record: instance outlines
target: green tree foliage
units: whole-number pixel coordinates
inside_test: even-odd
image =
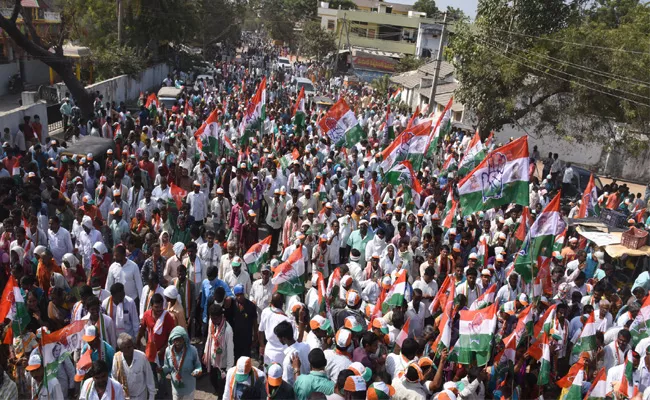
[[[414,3],[413,8],[415,11],[422,12],[426,13],[427,17],[432,18],[439,14],[439,10],[436,5],[435,0],[418,0]]]
[[[93,51],[91,56],[96,74],[96,81],[100,81],[124,74],[135,75],[146,68],[146,64],[142,57],[136,53],[132,47],[124,46],[114,45],[98,48]]]
[[[388,91],[391,85],[390,76],[387,74],[375,79],[371,82],[371,86],[376,90],[379,97],[385,97],[388,93]]]
[[[329,53],[335,51],[336,47],[334,34],[321,28],[320,23],[316,21],[312,21],[306,23],[300,36],[300,50],[303,55],[314,58],[318,63]]]
[[[426,61],[425,59],[416,57],[412,55],[407,55],[400,59],[396,67],[396,71],[400,73],[408,71],[415,70],[424,65]]]
[[[446,11],[447,13],[448,21],[468,21],[469,17],[459,8],[455,8],[451,6],[448,6]]]
[[[351,0],[334,0],[329,2],[329,8],[334,9],[339,9],[339,7],[343,10],[353,10],[357,9],[356,4]]]
[[[519,124],[539,134],[550,132],[573,137],[579,141],[594,140],[609,141],[610,137],[601,133],[605,127],[613,134],[615,125],[623,125],[629,130],[648,134],[650,118],[650,81],[648,71],[650,64],[650,9],[633,0],[598,0],[586,6],[582,1],[546,0],[518,0],[514,3],[506,0],[480,0],[475,25],[459,22],[446,54],[456,67],[456,76],[461,84],[455,97],[475,113],[479,127],[483,131],[497,130],[508,124]]]

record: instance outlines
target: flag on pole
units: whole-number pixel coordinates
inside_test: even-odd
[[[409,120],[406,127],[406,130],[410,129],[414,125],[416,118],[418,118],[420,112],[419,108],[419,104],[417,107],[416,105],[416,109],[412,116]]]
[[[155,93],[151,93],[147,98],[145,105],[145,108],[149,109],[153,106],[154,108],[158,108],[159,104],[160,104],[156,94]]]
[[[81,347],[83,331],[88,320],[78,320],[71,323],[63,328],[52,333],[44,333],[42,337],[42,359],[46,369],[46,375],[48,379],[55,378],[58,370],[59,364]]]
[[[491,209],[506,204],[513,203],[525,206],[529,205],[529,158],[527,135],[494,150],[473,170],[463,179],[458,184],[461,206],[463,213],[468,215],[477,211]]]
[[[641,340],[650,336],[650,296],[646,296],[644,301],[639,312],[630,327],[630,332],[632,335],[635,343]]]
[[[253,274],[259,271],[262,265],[269,260],[270,253],[271,241],[272,238],[270,234],[269,236],[255,244],[244,254],[243,259],[247,266],[249,274]]]
[[[600,207],[598,203],[598,197],[597,190],[595,184],[593,173],[590,176],[589,181],[582,196],[581,201],[580,207],[578,213],[577,218],[586,218],[589,216],[596,216],[600,215]]]
[[[592,311],[589,316],[583,327],[578,339],[577,343],[573,346],[572,354],[579,354],[586,351],[591,351],[597,349],[596,335],[597,329],[595,323],[595,313]]]
[[[553,245],[553,251],[561,252],[562,248],[564,247],[564,243],[566,239],[567,229],[565,228],[562,232],[555,237]]]
[[[479,262],[481,266],[486,267],[488,266],[489,248],[486,235],[482,235],[479,240],[479,241],[477,245],[477,254],[479,258]]]
[[[570,388],[573,383],[579,372],[583,371],[585,362],[585,358],[580,357],[576,363],[571,366],[566,376],[565,376],[556,382],[557,386],[558,386],[564,389]]]
[[[302,248],[296,248],[286,261],[279,265],[275,268],[274,275],[271,280],[272,284],[276,285],[277,292],[287,295],[296,295],[304,292],[304,285],[301,277],[298,272],[299,269],[304,269],[304,262],[302,252]]]
[[[13,337],[17,337],[21,335],[25,329],[31,318],[27,310],[27,307],[19,285],[14,276],[10,275],[7,283],[5,284],[0,301],[0,322],[8,319],[12,321],[11,325],[3,341],[4,344],[13,344]]]
[[[476,358],[478,366],[486,365],[490,357],[492,338],[497,326],[497,305],[493,304],[485,308],[477,310],[460,310],[459,337],[456,346],[458,349],[458,362],[462,364],[471,364],[473,354]]]
[[[401,94],[401,89],[397,89],[389,98],[389,103],[391,104],[400,102]]]
[[[406,298],[406,294],[408,287],[406,278],[407,272],[404,268],[397,273],[395,281],[390,289],[382,308],[384,312],[389,309],[395,307],[401,307],[403,303]]]
[[[410,188],[414,190],[418,193],[422,192],[422,188],[419,181],[416,176],[411,164],[409,161],[402,161],[388,171],[385,176],[385,181],[395,186],[401,185],[405,188]]]
[[[453,197],[452,191],[450,189],[447,202],[451,204],[449,210],[445,209],[445,215],[442,224],[444,228],[449,229],[453,226],[453,220],[456,215],[458,203]]]
[[[456,170],[458,165],[454,153],[449,153],[443,164],[441,168],[441,174],[443,173],[448,174]]]
[[[451,107],[453,103],[453,95],[449,100],[443,111],[439,117],[430,135],[426,153],[427,157],[431,158],[437,150],[441,137],[443,137],[451,131]]]
[[[433,350],[451,349],[451,339],[452,327],[455,316],[454,300],[455,298],[455,280],[452,275],[449,275],[443,283],[443,288],[446,282],[449,286],[443,290],[448,290],[448,293],[438,297],[439,293],[434,300],[439,300],[443,310],[442,314],[439,318],[438,329],[440,333],[432,345]],[[448,281],[448,277],[452,277]]]
[[[549,334],[555,320],[555,312],[557,305],[553,304],[548,308],[535,325],[533,333],[533,338],[539,339],[540,335],[542,331]]]
[[[624,366],[624,370],[618,393],[625,397],[630,399],[635,396],[638,391],[638,385],[635,385],[633,379],[634,370],[635,370],[633,363],[633,352],[628,350],[626,360]]]
[[[443,310],[447,303],[448,297],[452,299],[456,296],[454,295],[455,287],[455,279],[453,274],[448,274],[445,278],[438,292],[431,303],[429,307],[430,314],[433,315],[437,312],[438,308],[442,306]]]
[[[528,233],[515,262],[515,269],[526,283],[531,283],[533,276],[532,261],[537,259],[538,255],[551,256],[555,236],[559,234],[566,229],[566,224],[563,219],[560,212],[560,205],[561,193],[558,193],[552,201],[546,206],[544,210],[535,221],[531,227]]]
[[[306,109],[305,104],[305,97],[304,86],[302,86],[299,93],[295,103],[292,108],[292,112],[293,122],[298,128],[297,132],[299,132],[304,128],[305,124]]]
[[[360,142],[362,138],[366,138],[366,134],[359,124],[356,117],[345,101],[342,96],[330,109],[327,113],[319,122],[319,126],[323,135],[327,135],[337,147],[343,146],[350,148]]]
[[[176,205],[177,209],[180,210],[185,198],[187,197],[187,191],[181,188],[173,183],[170,183],[170,191],[173,201],[172,203]]]
[[[580,368],[573,377],[571,384],[567,393],[564,399],[567,400],[583,400],[582,391],[582,387],[584,379],[584,367]],[[575,364],[574,367],[577,365],[579,364]]]
[[[606,371],[603,366],[598,372],[594,378],[591,386],[589,391],[585,397],[585,400],[603,400],[606,398],[609,391],[606,384]]]
[[[532,222],[529,207],[523,207],[522,214],[519,223],[515,232],[516,247],[521,247],[521,246],[525,240],[528,231]]]
[[[383,161],[380,165],[384,172],[392,168],[395,164],[405,160],[409,160],[416,170],[420,168],[425,152],[431,126],[431,120],[427,119],[414,126],[410,127],[399,135],[382,153],[382,157]]]
[[[460,161],[458,167],[458,176],[462,177],[466,175],[476,167],[485,157],[487,153],[486,149],[481,140],[478,129],[470,142],[466,151],[463,157]]]
[[[219,113],[218,109],[215,109],[197,130],[194,135],[198,147],[206,152],[208,152],[217,155],[218,153],[219,139],[218,141],[220,128],[218,121],[219,121]]]
[[[545,385],[549,383],[550,377],[550,357],[549,334],[544,333],[541,338],[530,347],[526,354],[537,360],[541,363],[540,369],[538,373],[537,385]]]
[[[391,112],[390,105],[387,105],[386,112],[386,117],[383,128],[384,136],[388,142],[392,142],[395,138],[394,125],[393,127],[394,121],[394,117],[392,113]]]
[[[247,145],[248,139],[256,130],[261,129],[263,122],[266,117],[266,77],[263,77],[258,87],[254,96],[249,100],[240,125],[240,141],[243,146]]]
[[[403,326],[398,335],[396,338],[395,342],[401,349],[403,342],[409,337],[410,318],[408,318],[406,322]]]
[[[496,289],[496,283],[494,283],[489,286],[487,290],[483,293],[476,299],[474,301],[470,306],[469,310],[478,310],[484,308],[489,305],[494,303],[497,290]]]

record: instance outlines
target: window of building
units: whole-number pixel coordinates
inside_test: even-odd
[[[368,29],[367,32],[367,37],[373,39],[375,38],[376,34],[376,33],[375,29]]]
[[[333,20],[328,20],[327,23],[327,29],[330,30],[334,30],[335,28],[335,21]]]
[[[459,122],[461,121],[462,117],[462,112],[458,111],[460,112],[456,112],[452,113],[454,114],[453,120]]]
[[[366,28],[356,27],[352,27],[351,32],[361,37],[366,37],[367,35],[367,30]]]

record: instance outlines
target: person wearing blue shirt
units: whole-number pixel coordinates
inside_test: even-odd
[[[224,290],[227,297],[234,297],[234,296],[228,285],[223,281],[218,278],[218,267],[214,266],[207,269],[207,279],[204,279],[202,283],[201,298],[201,304],[203,313],[202,318],[204,325],[205,334],[207,334],[207,312],[209,307],[208,302],[209,298],[213,296],[217,287],[222,287]]]
[[[112,346],[111,346],[106,342],[101,339],[101,335],[97,335],[97,327],[93,325],[89,325],[84,328],[84,334],[81,339],[85,342],[82,347],[81,352],[82,358],[88,349],[92,351],[90,357],[92,361],[103,360],[109,365],[113,365],[113,359],[115,352]]]

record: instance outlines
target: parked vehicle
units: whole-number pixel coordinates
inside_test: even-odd
[[[10,77],[10,78],[8,82],[8,91],[13,94],[20,93],[24,90],[24,84],[20,74],[15,74]]]

